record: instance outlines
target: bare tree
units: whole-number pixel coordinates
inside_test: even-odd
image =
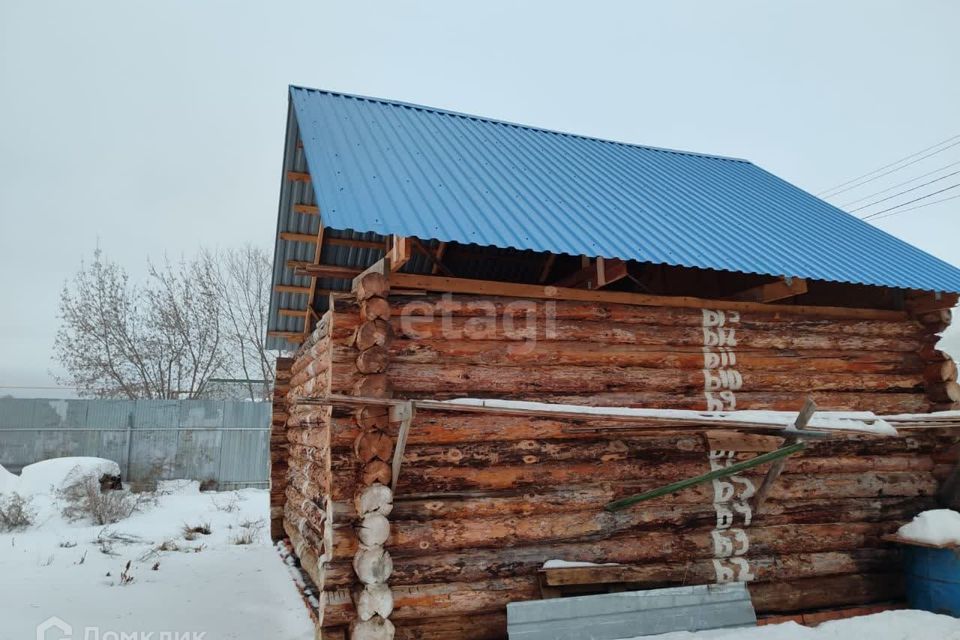
[[[236,249],[230,249],[218,252],[206,251],[201,252],[201,262],[214,279],[222,293],[221,320],[230,345],[229,366],[235,379],[241,380],[246,396],[253,400],[269,400],[271,391],[275,367],[276,355],[266,348],[266,339],[269,308],[272,263],[268,254],[261,248],[248,244]]]
[[[108,260],[97,250],[91,263],[83,263],[71,283],[64,286],[60,301],[60,324],[54,345],[54,357],[68,373],[57,381],[76,387],[81,395],[110,398],[191,398],[204,396],[209,378],[221,372],[223,365],[220,355],[223,341],[214,295],[216,286],[197,262],[183,262],[175,267],[168,262],[162,267],[151,267],[149,284],[135,287],[122,266]]]
[[[92,263],[83,263],[72,281],[63,287],[60,303],[61,324],[55,341],[54,357],[68,373],[58,381],[76,387],[82,395],[111,398],[186,398],[238,396],[256,400],[269,399],[276,357],[264,345],[269,304],[271,260],[263,250],[250,245],[220,252],[202,251],[195,259],[149,265],[149,276],[143,285],[134,286],[125,270],[96,251]],[[225,377],[241,382],[223,387],[214,382]]]

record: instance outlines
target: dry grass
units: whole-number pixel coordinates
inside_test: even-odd
[[[102,490],[100,478],[93,474],[86,474],[69,481],[59,493],[59,497],[63,501],[62,512],[67,519],[74,521],[88,519],[96,524],[103,525],[113,524],[127,518],[153,500],[153,495],[144,493],[135,494],[125,490]]]
[[[31,499],[15,492],[8,495],[0,496],[0,531],[14,531],[23,529],[32,525],[36,514],[32,506]]]

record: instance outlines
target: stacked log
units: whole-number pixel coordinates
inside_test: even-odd
[[[512,299],[438,296],[390,297],[390,326],[395,337],[387,354],[379,349],[371,355],[375,368],[389,359],[385,381],[396,395],[407,398],[489,397],[587,405],[636,406],[659,408],[796,410],[798,390],[812,396],[822,409],[871,410],[879,413],[927,411],[930,405],[924,355],[925,326],[905,315],[901,320],[852,318],[848,320],[778,312],[753,311],[749,313],[560,301],[519,303]],[[358,370],[353,350],[334,346],[331,354],[330,391],[349,394],[365,375]],[[335,319],[341,325],[360,322],[357,316]]]
[[[395,629],[390,617],[394,607],[393,595],[387,581],[391,576],[393,565],[391,553],[383,547],[390,535],[390,523],[387,518],[392,508],[393,494],[391,487],[391,463],[395,439],[388,433],[390,418],[386,406],[359,408],[354,417],[358,433],[353,443],[353,455],[360,470],[353,490],[356,519],[356,548],[353,554],[351,584],[356,580],[361,584],[353,591],[353,603],[355,614],[350,621],[350,637],[355,640],[387,640],[394,637]],[[354,289],[359,307],[359,324],[353,339],[354,366],[352,391],[354,395],[371,398],[386,398],[392,395],[386,372],[389,360],[389,349],[392,338],[391,309],[387,300],[389,282],[381,273],[369,272],[358,277]]]
[[[935,348],[941,333],[951,322],[951,310],[943,309],[919,314],[915,317],[922,327],[923,335],[920,356],[924,363],[924,388],[934,410],[954,410],[960,407],[960,386],[957,382],[957,366],[951,357]]]
[[[930,325],[919,319],[840,319],[776,312],[742,313],[571,302],[538,302],[510,318],[512,299],[389,295],[386,281],[366,274],[351,297],[334,300],[321,336],[304,346],[293,366],[287,435],[289,468],[284,526],[303,565],[322,591],[320,619],[325,638],[506,638],[505,604],[540,597],[540,569],[549,558],[621,564],[622,582],[642,588],[713,582],[741,565],[758,612],[781,613],[890,600],[903,593],[896,571],[896,550],[881,538],[920,511],[932,507],[945,462],[939,455],[957,441],[950,435],[916,432],[894,440],[851,437],[810,443],[806,451],[790,459],[759,514],[751,513],[742,488],[759,485],[764,466],[738,476],[736,498],[707,484],[621,512],[605,512],[606,502],[708,471],[715,449],[737,450],[738,460],[775,447],[780,439],[725,433],[722,437],[689,430],[637,430],[621,422],[418,409],[411,424],[397,486],[391,486],[391,461],[399,429],[386,407],[316,406],[298,401],[329,392],[378,398],[488,397],[582,404],[707,409],[717,400],[726,408],[796,410],[810,394],[821,409],[917,412],[931,407],[931,382],[949,382],[951,365],[929,348]],[[729,511],[733,526],[717,527]]]
[[[277,541],[284,537],[282,522],[288,471],[288,450],[286,430],[288,416],[286,400],[291,374],[290,370],[294,359],[281,357],[276,360],[275,379],[272,400],[272,413],[269,445],[270,471],[270,528],[272,540]]]

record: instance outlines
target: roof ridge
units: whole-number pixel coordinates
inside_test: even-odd
[[[658,152],[749,164],[755,164],[748,159],[700,152],[667,148],[602,138],[530,125],[424,105],[397,100],[301,86],[291,84],[288,88],[309,92],[320,93],[343,98],[379,103],[384,105],[415,109],[422,111],[494,124],[538,132],[593,141]]]

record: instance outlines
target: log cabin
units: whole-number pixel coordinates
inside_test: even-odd
[[[761,467],[611,512],[609,502],[775,450],[792,436],[736,416],[745,409],[797,413],[809,398],[821,412],[855,412],[861,417],[938,412],[960,407],[956,365],[935,347],[960,293],[960,271],[744,160],[602,140],[387,100],[290,87],[267,343],[288,353],[278,361],[271,443],[271,531],[309,583],[308,598],[321,638],[506,638],[506,604],[538,597],[745,580],[759,615],[793,615],[895,603],[903,596],[896,551],[883,537],[916,514],[937,504],[957,459],[956,423],[949,418],[901,418],[896,438],[841,432],[812,441],[773,472]],[[548,559],[611,565],[547,571]],[[614,408],[686,411],[631,413]]]

